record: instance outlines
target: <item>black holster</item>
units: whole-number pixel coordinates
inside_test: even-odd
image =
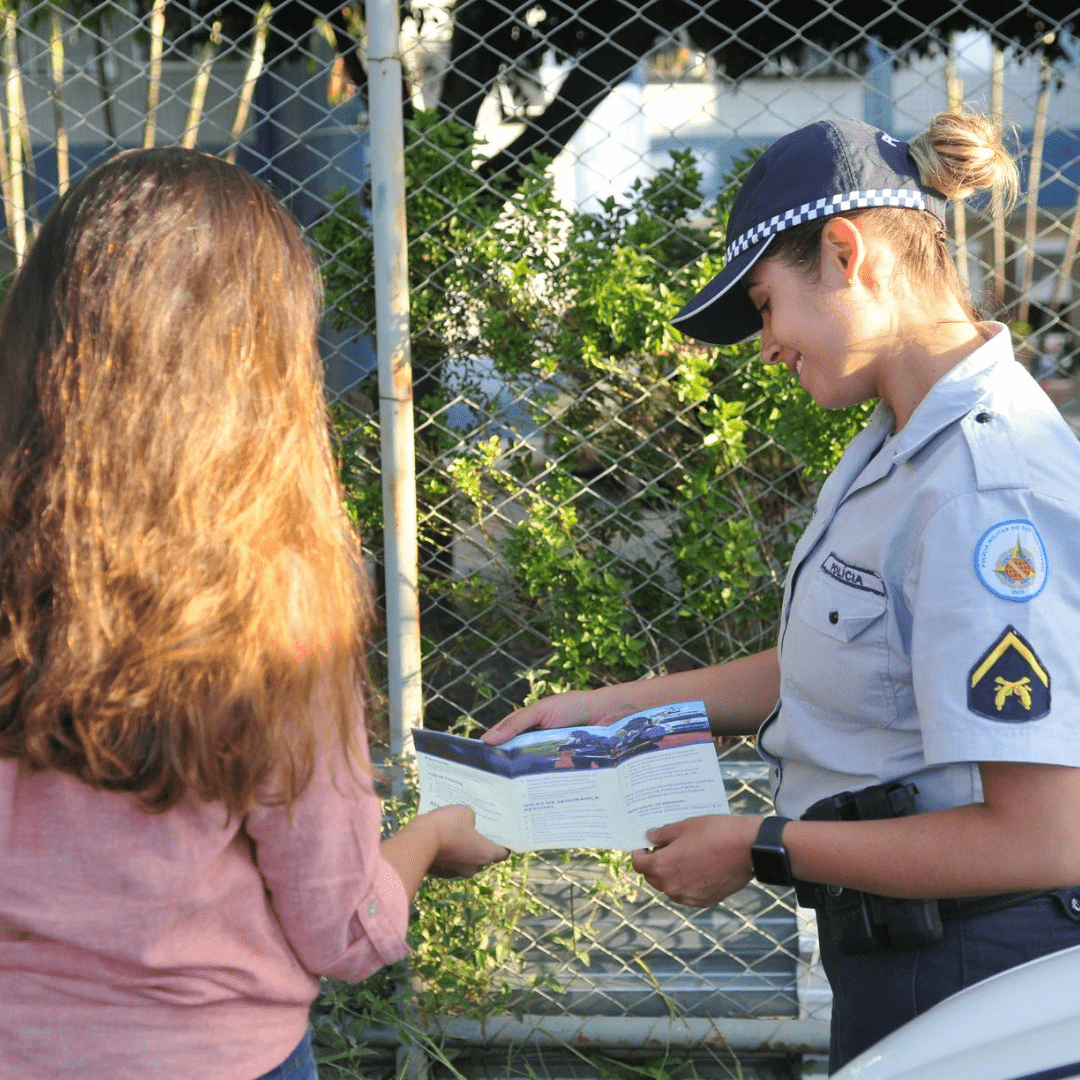
[[[897,949],[914,948],[934,943],[942,938],[943,928],[937,900],[910,900],[890,898],[841,887],[798,881],[794,884],[799,905],[817,908],[820,933],[826,933],[841,952],[855,954],[886,948]],[[906,816],[915,812],[916,785],[894,782],[869,787],[856,792],[844,792],[815,802],[802,816],[802,820],[838,821],[869,820]]]

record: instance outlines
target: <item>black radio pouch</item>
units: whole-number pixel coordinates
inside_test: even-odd
[[[799,905],[817,908],[820,930],[828,933],[833,943],[842,953],[855,954],[885,948],[897,949],[914,948],[934,943],[942,938],[943,928],[937,901],[896,899],[839,887],[796,881],[796,893]],[[837,821],[868,820],[905,816],[915,812],[916,785],[894,782],[869,787],[856,792],[845,792],[817,801],[802,816],[803,820]]]

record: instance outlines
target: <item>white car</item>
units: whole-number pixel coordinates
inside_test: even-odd
[[[832,1080],[1080,1080],[1080,946],[1075,946],[1010,969],[955,994],[886,1037],[834,1074]]]

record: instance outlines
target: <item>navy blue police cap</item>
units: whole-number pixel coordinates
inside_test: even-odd
[[[692,337],[715,344],[733,344],[759,333],[763,323],[740,281],[768,248],[773,238],[784,230],[817,219],[871,207],[898,207],[930,211],[944,224],[945,200],[938,192],[923,187],[908,145],[861,121],[823,119],[781,137],[762,153],[747,173],[731,208],[726,233],[725,267],[672,321],[675,328]]]

